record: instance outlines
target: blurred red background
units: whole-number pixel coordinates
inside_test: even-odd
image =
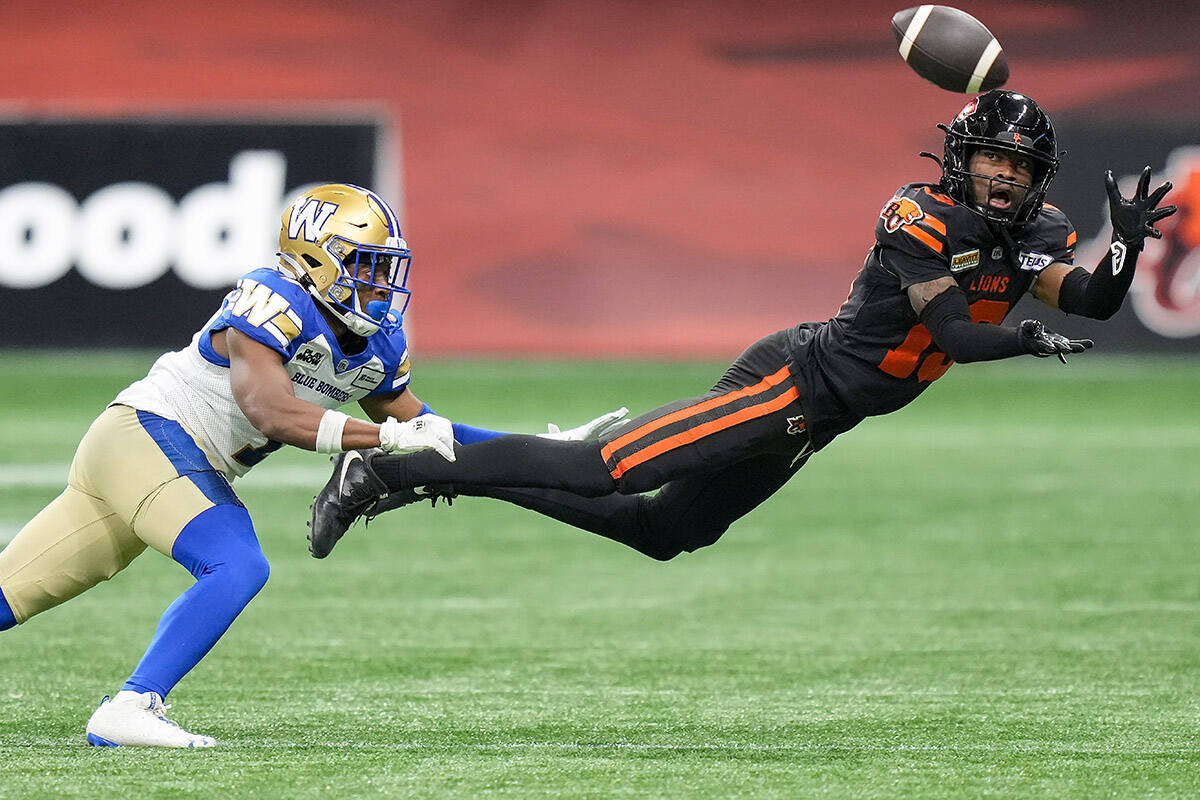
[[[935,122],[948,121],[967,99],[920,81],[897,56],[888,26],[897,2],[460,2],[371,3],[253,0],[195,3],[8,0],[0,59],[9,109],[19,113],[123,113],[381,110],[393,125],[401,216],[415,256],[410,334],[421,354],[729,355],[767,331],[834,314],[870,243],[874,217],[898,185],[913,180],[936,180],[937,168],[916,153],[942,148]],[[1200,12],[1186,4],[1094,2],[964,2],[1004,43],[1012,72],[1009,87],[1027,92],[1083,138],[1091,121],[1197,120],[1200,77]],[[1050,195],[1085,231],[1098,228],[1104,193],[1099,173],[1083,196]]]

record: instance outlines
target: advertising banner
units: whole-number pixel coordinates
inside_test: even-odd
[[[0,301],[6,309],[2,324],[4,345],[182,347],[242,273],[275,263],[280,215],[292,193],[303,186],[335,180],[375,186],[386,152],[384,127],[376,121],[341,123],[286,121],[257,122],[189,119],[39,120],[0,121]]]

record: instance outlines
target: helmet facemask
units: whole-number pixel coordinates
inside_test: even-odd
[[[412,257],[403,239],[389,237],[387,245],[376,245],[349,241],[339,236],[332,236],[325,248],[338,258],[340,268],[338,276],[321,298],[327,307],[343,321],[351,331],[361,336],[369,336],[380,330],[391,332],[399,328],[412,293],[406,287]],[[372,299],[363,304],[360,292],[364,288],[373,293],[383,292],[387,298]]]
[[[1057,170],[1057,162],[1049,163],[1037,154],[1025,149],[1019,149],[996,140],[967,137],[961,143],[962,156],[947,157],[944,167],[943,183],[948,187],[953,187],[952,197],[989,221],[1010,228],[1021,228],[1041,211],[1047,190]],[[974,154],[985,149],[1028,157],[1033,165],[1033,175],[1029,185],[1013,180],[971,172],[969,165]],[[999,209],[990,205],[989,198],[996,189],[1005,189],[1012,198],[1023,192],[1020,202],[1007,209]],[[988,185],[982,197],[976,196],[976,179],[985,181]]]

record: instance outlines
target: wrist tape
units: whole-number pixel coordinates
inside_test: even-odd
[[[321,418],[316,438],[315,451],[321,453],[342,453],[342,437],[344,428],[349,418],[347,414],[334,410],[327,410]]]

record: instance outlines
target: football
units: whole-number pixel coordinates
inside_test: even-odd
[[[966,12],[948,6],[922,5],[897,12],[892,19],[892,32],[902,58],[918,75],[946,90],[972,94],[1000,87],[1008,80],[1009,70],[1004,53],[998,41],[982,23]]]

